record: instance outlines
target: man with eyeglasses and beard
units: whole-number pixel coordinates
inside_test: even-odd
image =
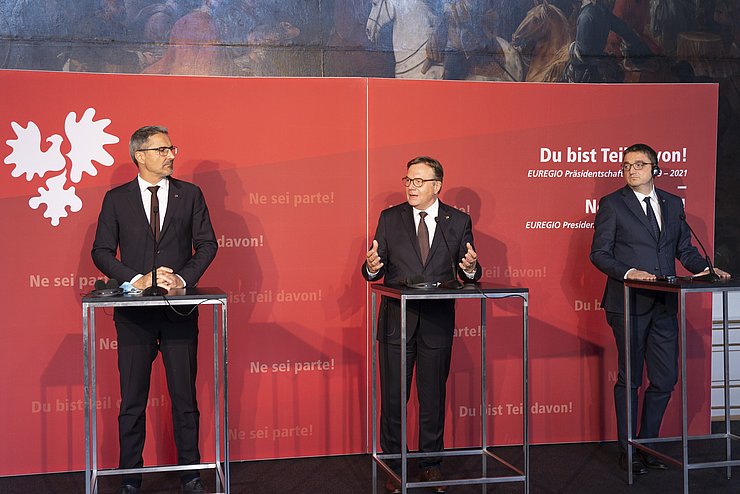
[[[106,192],[98,220],[92,255],[95,265],[107,276],[120,282],[130,282],[136,289],[146,289],[152,286],[152,271],[156,271],[157,285],[166,291],[195,286],[216,255],[217,243],[204,197],[200,189],[193,184],[172,178],[177,147],[173,146],[166,127],[148,126],[137,130],[130,139],[130,155],[138,169],[138,176],[132,181]],[[121,401],[119,416],[120,469],[142,468],[146,426],[145,419],[152,363],[160,351],[162,355],[172,407],[174,437],[180,466],[199,464],[199,414],[196,397],[198,310],[179,305],[180,310],[158,306],[150,307],[116,308],[114,314],[118,345],[118,366],[120,375]],[[196,470],[187,470],[181,477],[182,493],[204,493],[205,489]],[[117,494],[137,494],[141,484],[141,474],[125,474]]]
[[[455,280],[478,281],[483,273],[473,246],[472,223],[469,215],[439,201],[438,195],[442,187],[443,166],[433,158],[422,156],[408,161],[406,175],[401,179],[405,189],[407,202],[387,209],[381,213],[372,245],[361,268],[362,275],[368,282],[383,280],[387,284],[404,284],[417,285]],[[446,383],[449,372],[455,320],[455,300],[416,300],[407,302],[406,384],[408,397],[415,367],[419,410],[419,449],[422,453],[443,451]],[[384,453],[401,453],[401,381],[400,300],[382,297],[378,315],[378,331],[381,391],[380,443]],[[440,469],[441,457],[431,456],[420,459],[420,481],[443,481]],[[388,492],[401,492],[400,484],[390,477],[385,486]],[[401,461],[391,460],[386,463],[398,473]],[[445,487],[434,487],[434,492],[445,492]],[[453,256],[457,265],[453,271]]]
[[[634,474],[644,474],[650,469],[667,469],[666,465],[653,456],[639,452],[628,466],[626,458],[627,438],[625,360],[624,280],[656,280],[658,276],[676,276],[675,259],[692,273],[708,272],[708,263],[692,244],[681,198],[654,187],[654,179],[661,174],[656,151],[644,144],[635,144],[625,149],[622,168],[626,186],[602,198],[596,216],[590,258],[593,264],[608,276],[602,303],[608,323],[613,330],[618,352],[618,378],[613,389],[617,422],[620,468],[626,471],[630,467]],[[631,302],[631,411],[633,436],[637,426],[637,392],[641,385],[644,366],[650,383],[644,394],[641,423],[638,438],[658,438],[664,413],[678,376],[677,354],[678,350],[677,294],[646,290],[633,290],[634,298]],[[726,272],[716,268],[719,277],[730,278]]]

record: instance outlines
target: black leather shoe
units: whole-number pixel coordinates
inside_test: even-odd
[[[200,477],[197,477],[182,485],[182,494],[205,494],[205,489]]]
[[[636,475],[642,475],[647,473],[648,471],[644,464],[639,460],[637,454],[633,454],[632,463],[632,473]],[[619,465],[622,470],[626,472],[627,470],[627,457],[626,453],[622,452],[619,457]]]
[[[442,481],[443,477],[440,468],[436,466],[424,468],[420,471],[419,479],[422,482],[433,481],[435,482]],[[446,493],[447,487],[445,486],[436,486],[431,488],[432,492],[439,493]]]
[[[137,494],[139,490],[137,487],[127,484],[122,484],[118,489],[115,494]]]
[[[651,469],[662,470],[666,470],[668,469],[667,465],[662,462],[655,457],[643,452],[639,452],[639,456],[642,462],[647,468]]]

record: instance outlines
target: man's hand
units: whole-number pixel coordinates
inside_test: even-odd
[[[182,281],[174,272],[171,268],[163,266],[157,268],[157,285],[168,290],[178,288],[183,288],[184,286]],[[142,290],[150,287],[152,283],[151,276],[151,272],[148,272],[136,281],[133,285],[135,287]]]
[[[477,253],[473,249],[472,245],[468,242],[466,245],[467,251],[465,255],[459,264],[459,266],[464,272],[469,273],[473,273],[476,271],[477,261]]]
[[[715,267],[714,270],[717,275],[722,279],[727,279],[732,278],[730,274],[720,269]],[[700,276],[709,273],[709,268],[706,268],[704,271],[693,276]]]
[[[731,274],[728,273],[718,268],[715,268],[715,270],[716,274],[720,276],[720,278],[724,279],[728,279],[731,278]]]
[[[372,248],[366,253],[366,270],[370,273],[377,273],[384,265],[381,259],[378,254],[378,244],[377,240],[373,240]]]
[[[626,279],[631,280],[654,281],[657,279],[655,274],[640,270],[634,269],[627,273]]]

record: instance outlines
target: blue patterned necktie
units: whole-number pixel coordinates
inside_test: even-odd
[[[649,196],[643,200],[646,205],[646,213],[649,222],[652,228],[655,238],[658,239],[660,238],[660,228],[658,222],[651,204],[651,200]]]

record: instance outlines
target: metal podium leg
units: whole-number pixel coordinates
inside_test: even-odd
[[[624,316],[625,348],[624,355],[625,361],[624,365],[625,371],[626,416],[626,420],[627,442],[626,446],[628,481],[629,486],[633,483],[632,460],[633,453],[632,444],[633,437],[632,424],[632,416],[631,403],[632,399],[631,366],[631,325],[630,302],[630,288],[625,284],[624,291]]]
[[[221,436],[220,421],[221,423],[220,397],[219,388],[220,388],[219,377],[219,344],[218,321],[218,308],[214,304],[213,309],[213,362],[214,396],[214,419],[215,453],[216,473],[215,477],[216,491],[220,492],[223,486],[224,480],[220,474]]]
[[[530,479],[529,472],[529,428],[528,424],[530,411],[529,406],[528,379],[528,295],[523,298],[523,348],[522,352],[523,364],[523,426],[524,472],[525,494],[529,494]]]
[[[221,316],[222,328],[222,342],[223,374],[223,431],[224,453],[223,453],[225,484],[225,494],[230,494],[230,474],[229,453],[228,430],[228,328],[227,305],[223,303]]]
[[[377,433],[377,365],[377,344],[376,342],[377,328],[376,294],[373,290],[371,297],[372,323],[371,345],[372,347],[371,377],[372,397],[372,452],[373,456],[372,467],[372,489],[373,494],[377,493],[377,464],[376,460],[377,456]]]
[[[83,358],[84,368],[83,372],[84,376],[83,381],[85,403],[84,404],[85,450],[85,493],[90,494],[91,490],[91,458],[90,435],[90,411],[89,358],[89,336],[88,305],[83,303],[82,308],[83,338]]]
[[[732,457],[732,451],[730,420],[730,393],[729,376],[730,372],[729,367],[729,339],[728,316],[728,292],[723,289],[722,294],[723,320],[723,351],[724,385],[724,407],[725,429],[726,451],[726,461],[730,461]],[[731,466],[726,466],[726,476],[728,480],[731,478],[732,472]]]
[[[487,438],[487,381],[486,322],[486,310],[487,306],[485,297],[481,301],[481,392],[481,443],[482,447],[481,460],[482,477],[487,477],[487,456],[486,452],[488,443]],[[481,487],[483,494],[487,493],[487,484],[483,483]]]
[[[682,419],[682,460],[683,482],[683,490],[684,494],[688,494],[689,491],[688,486],[689,461],[688,456],[688,426],[687,421],[688,413],[687,408],[686,349],[686,339],[685,292],[681,291],[679,296],[680,298],[680,316],[679,325],[680,343],[681,349],[680,353],[681,365],[681,403],[682,409],[681,413]]]
[[[97,408],[93,406],[97,401],[96,363],[96,341],[95,312],[92,308],[89,315],[90,333],[90,364],[91,384],[90,382],[91,398],[90,402],[91,410],[91,426],[90,431],[92,439],[91,448],[92,477],[91,482],[92,493],[97,494],[98,490],[97,477],[98,468],[97,451]]]
[[[401,409],[401,480],[402,494],[407,494],[408,471],[407,466],[407,394],[406,390],[407,370],[406,348],[407,344],[407,328],[406,299],[402,296],[400,300],[401,320],[401,360],[400,364],[401,397],[400,403]]]

